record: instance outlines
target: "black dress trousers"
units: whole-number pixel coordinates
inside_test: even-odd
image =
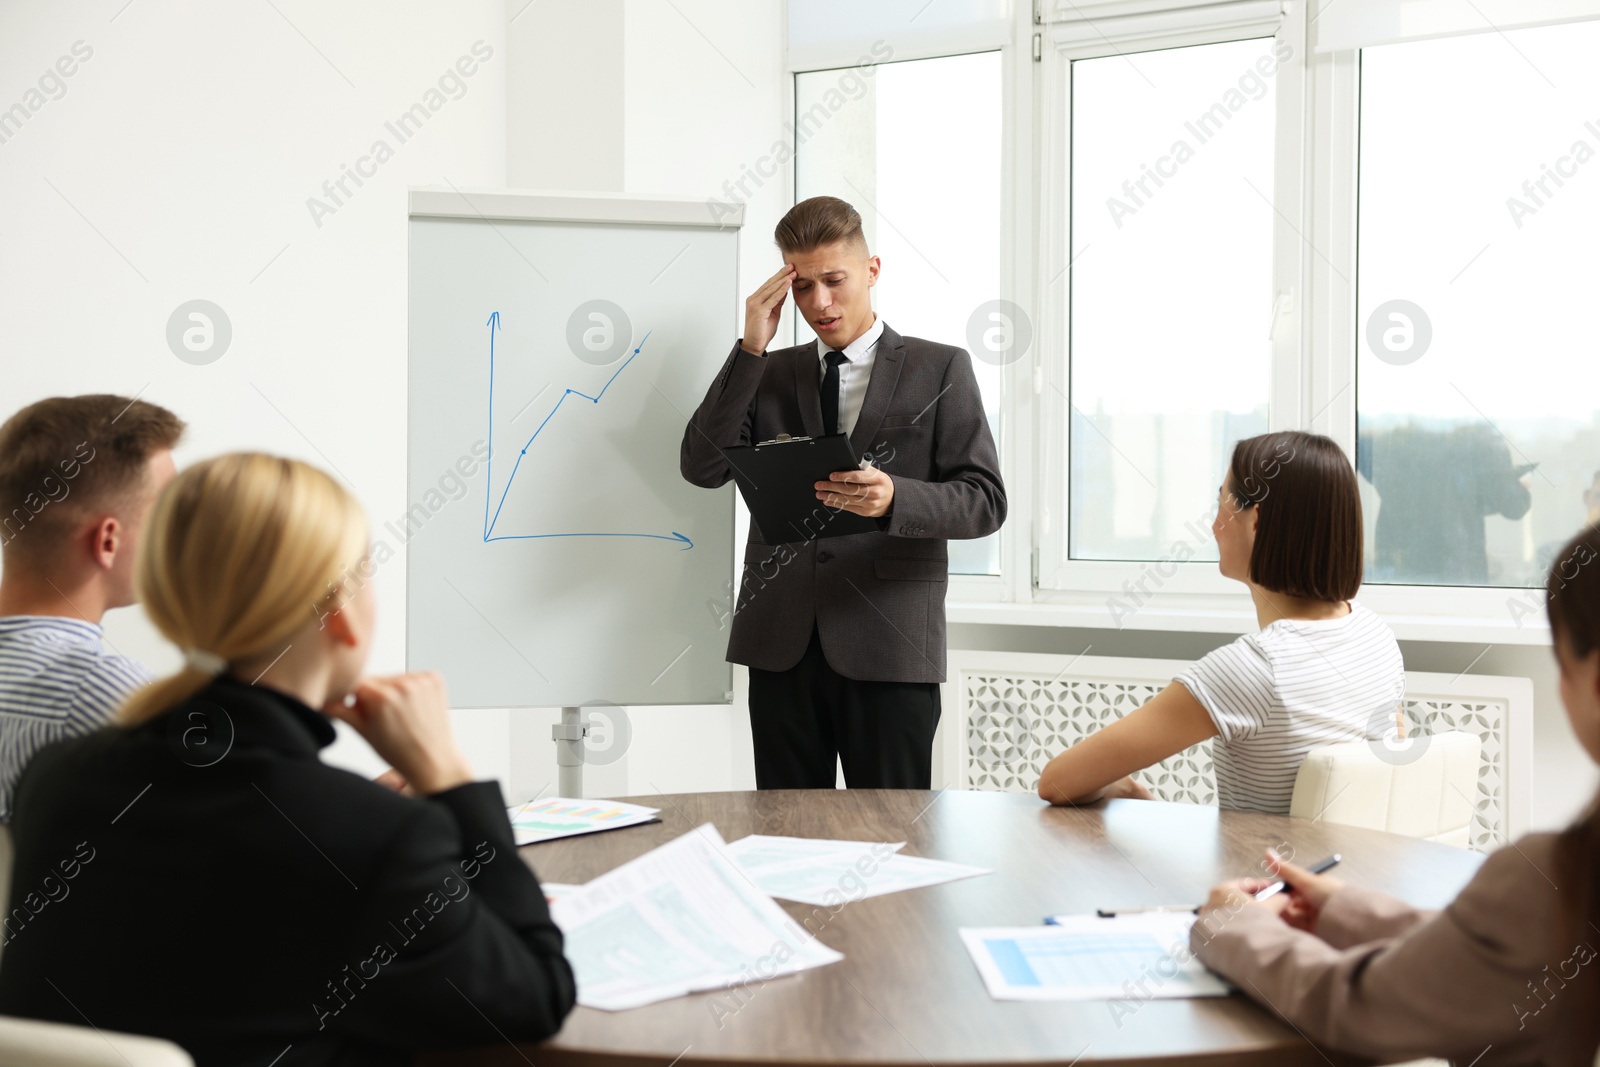
[[[815,625],[806,651],[796,666],[780,672],[750,668],[749,698],[757,789],[800,789],[835,788],[837,758],[849,787],[931,789],[932,743],[940,715],[940,688],[937,683],[865,681],[842,677],[827,664]]]

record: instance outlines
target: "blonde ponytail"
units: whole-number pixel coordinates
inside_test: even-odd
[[[214,679],[215,675],[185,666],[176,673],[156,680],[136,690],[127,697],[117,715],[117,721],[126,725],[134,725],[156,717],[196,695]]]
[[[180,473],[158,499],[145,526],[135,572],[139,598],[157,629],[187,654],[184,669],[133,692],[119,711],[119,722],[133,726],[161,715],[201,691],[227,665],[279,650],[339,591],[366,551],[367,525],[360,504],[331,476],[302,462],[255,453],[235,453],[204,461]]]

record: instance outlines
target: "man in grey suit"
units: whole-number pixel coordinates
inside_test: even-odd
[[[798,542],[770,543],[752,523],[727,656],[750,667],[750,710],[758,788],[833,788],[836,758],[853,788],[930,788],[933,739],[946,660],[947,539],[986,537],[1005,521],[1006,501],[996,452],[968,354],[959,348],[898,334],[874,315],[869,292],[879,276],[880,258],[869,254],[858,212],[836,197],[815,197],[793,207],[774,233],[786,264],[746,301],[745,330],[690,422],[681,447],[681,471],[688,482],[711,489],[727,483],[732,473],[720,448],[792,435],[847,434],[855,453],[873,460],[869,469],[836,472],[816,486],[818,530],[839,510],[876,519],[877,531]],[[818,342],[768,351],[789,294]]]

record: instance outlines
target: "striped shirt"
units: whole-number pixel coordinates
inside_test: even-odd
[[[1210,653],[1176,678],[1209,713],[1219,733],[1213,753],[1219,807],[1288,814],[1298,770],[1308,751],[1321,745],[1384,737],[1390,730],[1405,693],[1404,665],[1396,639],[1387,624],[1353,600],[1348,615],[1328,620],[1279,620]]]
[[[84,735],[107,723],[128,693],[152,680],[144,666],[103,647],[101,626],[81,620],[54,616],[0,616],[0,821],[10,822],[12,794],[23,769],[40,748],[59,739]]]

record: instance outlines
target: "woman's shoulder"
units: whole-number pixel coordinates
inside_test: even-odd
[[[1554,832],[1532,832],[1508,843],[1488,855],[1474,877],[1473,884],[1482,883],[1488,887],[1519,886],[1526,882],[1541,882],[1554,892],[1559,879],[1555,869],[1559,858],[1561,835]]]
[[[91,783],[97,780],[93,768],[98,764],[121,760],[134,736],[135,728],[114,721],[82,733],[66,736],[46,744],[30,757],[23,769],[18,788],[28,779],[51,779],[61,774],[71,775],[79,783]]]
[[[1257,631],[1243,634],[1207,653],[1196,664],[1215,669],[1232,669],[1249,666],[1266,665],[1270,660],[1274,644],[1265,631]]]
[[[1326,619],[1311,619],[1287,618],[1274,621],[1257,633],[1244,635],[1254,639],[1254,645],[1269,655],[1297,654],[1302,655],[1326,655],[1330,649],[1347,648],[1366,656],[1385,648],[1398,652],[1398,642],[1391,627],[1379,616],[1356,600],[1349,600],[1347,613]]]
[[[1562,879],[1559,860],[1559,835],[1552,833],[1530,833],[1491,853],[1468,884],[1447,909],[1465,928],[1483,934],[1501,929],[1522,939],[1534,928],[1552,929],[1563,913],[1563,901],[1559,885]]]

